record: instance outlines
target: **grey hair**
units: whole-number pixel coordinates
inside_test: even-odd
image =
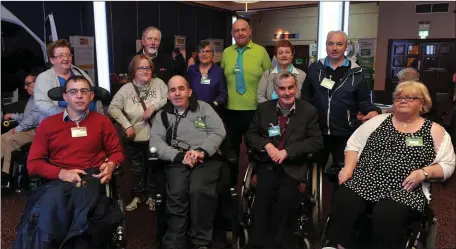
[[[326,41],[328,41],[331,34],[335,33],[336,34],[343,34],[345,39],[345,43],[348,44],[348,35],[343,31],[338,30],[336,31],[332,31],[328,32],[327,38]]]
[[[420,74],[419,73],[417,70],[411,67],[410,67],[403,69],[397,73],[397,76],[400,81],[419,81]]]
[[[297,80],[296,76],[292,73],[288,71],[282,71],[284,72],[280,72],[275,76],[273,81],[274,85],[274,89],[277,89],[278,86],[277,85],[279,80],[287,79],[291,77],[295,80],[294,81],[295,85],[297,85]]]
[[[157,28],[153,26],[151,26],[147,27],[147,28],[143,30],[142,37],[143,40],[145,36],[148,32],[153,31],[158,31],[160,35],[160,42],[162,37],[161,31]]]
[[[204,40],[200,41],[200,42],[198,46],[198,51],[206,47],[207,46],[209,46],[213,53],[215,53],[215,47],[213,43],[211,41],[207,40]]]

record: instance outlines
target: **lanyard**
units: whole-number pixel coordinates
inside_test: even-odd
[[[185,112],[181,115],[176,112],[175,114],[176,116],[176,120],[173,128],[172,139],[173,140],[175,140],[177,135],[177,127],[183,117],[184,119],[189,111],[189,108],[187,108]]]

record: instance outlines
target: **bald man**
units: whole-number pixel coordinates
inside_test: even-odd
[[[412,68],[409,67],[402,70],[397,73],[397,76],[399,80],[399,83],[406,81],[419,81],[419,79],[420,75],[416,69]]]
[[[360,66],[354,62],[349,60],[344,54],[347,48],[348,39],[346,33],[342,31],[332,31],[327,34],[326,47],[327,56],[314,63],[309,67],[306,79],[303,85],[301,94],[302,98],[314,104],[317,108],[319,115],[320,126],[324,136],[324,142],[325,152],[322,159],[325,160],[330,153],[336,163],[344,163],[344,152],[346,145],[348,139],[359,125],[357,117],[358,111],[364,115],[361,121],[365,121],[381,113],[381,109],[377,108],[371,101],[369,85],[364,81],[364,75]]]
[[[271,68],[271,61],[267,52],[263,47],[254,43],[250,40],[252,32],[251,28],[247,22],[243,19],[239,19],[232,24],[232,35],[236,43],[224,50],[221,64],[227,81],[228,97],[226,119],[227,128],[230,132],[232,150],[239,156],[240,145],[242,138],[249,126],[254,115],[257,105],[257,99],[256,97],[259,81],[263,72]]]
[[[166,214],[168,227],[163,242],[165,248],[187,248],[187,239],[198,249],[208,249],[211,243],[217,202],[216,188],[221,168],[224,162],[219,159],[216,153],[225,137],[226,132],[222,121],[210,105],[193,97],[189,83],[181,76],[173,76],[168,83],[168,97],[169,101],[155,117],[151,128],[150,147],[155,147],[160,160],[170,162],[165,168],[167,186],[166,190]],[[168,124],[174,128],[165,127],[164,119],[168,120]]]

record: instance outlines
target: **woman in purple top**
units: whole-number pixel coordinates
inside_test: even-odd
[[[204,40],[200,42],[198,49],[198,55],[199,63],[192,65],[188,68],[187,77],[194,94],[196,92],[197,99],[204,101],[212,105],[217,112],[220,107],[225,105],[227,100],[227,91],[226,82],[223,69],[214,63],[213,64],[214,50],[214,46],[211,42]]]

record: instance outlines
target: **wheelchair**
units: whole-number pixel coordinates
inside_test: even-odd
[[[414,221],[408,226],[406,234],[404,237],[404,243],[400,246],[406,249],[422,249],[426,248],[429,249],[434,248],[433,243],[436,233],[436,224],[437,220],[432,209],[427,204],[423,215],[418,219]],[[353,236],[354,243],[353,248],[357,248],[361,249],[366,248],[370,248],[372,242],[371,239],[371,228],[372,210],[373,206],[369,206],[366,210],[355,223],[355,230]],[[339,172],[345,165],[332,162],[332,157],[330,154],[328,160],[325,166],[324,174],[333,184],[337,184],[337,177]],[[321,248],[328,247],[337,247],[331,244],[328,237],[328,230],[331,225],[331,214],[329,214],[325,222],[320,243]]]
[[[323,169],[317,164],[313,154],[308,154],[305,160],[308,165],[307,175],[307,179],[306,183],[301,183],[300,188],[301,198],[296,214],[297,229],[293,234],[293,248],[302,249],[308,249],[312,248],[309,238],[309,231],[313,229],[318,231],[322,216],[322,181]],[[240,202],[239,211],[241,230],[238,242],[240,248],[247,245],[249,240],[249,235],[248,230],[253,223],[253,215],[252,210],[255,199],[256,173],[256,162],[254,149],[249,148],[248,153],[250,162],[243,179],[239,201]]]
[[[15,175],[12,186],[16,189],[16,192],[20,192],[24,190],[28,190],[33,191],[46,181],[44,179],[36,176],[29,176],[28,174],[26,162],[31,143],[23,145],[19,150],[12,151],[12,158],[11,162],[17,163],[17,166],[15,170]],[[122,168],[118,168],[113,174],[113,177],[109,183],[105,184],[107,197],[112,198],[116,200],[124,216],[123,222],[117,227],[115,232],[112,234],[111,243],[111,248],[116,249],[122,249],[126,248],[126,225],[125,204],[119,190],[120,177],[123,175]],[[100,100],[104,102],[108,101],[110,97],[110,93],[103,88],[96,86],[93,89],[95,95],[94,100]],[[49,98],[54,101],[63,101],[62,93],[66,90],[62,87],[56,87],[49,90],[48,93]],[[13,170],[13,167],[9,168]]]

